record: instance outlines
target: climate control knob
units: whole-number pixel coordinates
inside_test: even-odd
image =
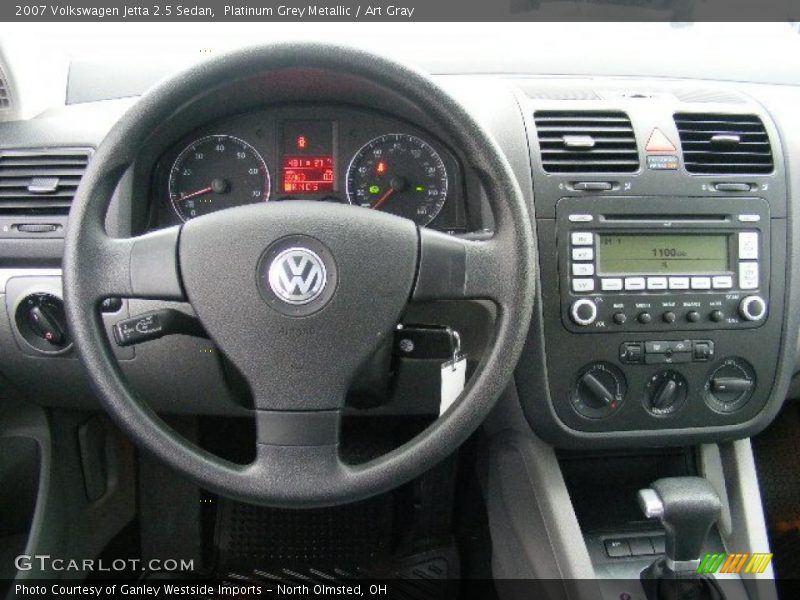
[[[756,388],[756,375],[752,366],[746,360],[736,357],[730,357],[723,361],[721,365],[712,372],[704,387],[705,402],[714,410],[724,413],[731,413],[743,407],[751,398]]]
[[[586,298],[582,298],[575,301],[570,308],[570,316],[574,323],[581,326],[587,326],[593,324],[597,317],[597,307],[594,301]]]
[[[741,300],[739,307],[739,312],[742,317],[743,318],[749,321],[759,321],[765,317],[767,310],[767,305],[765,300],[759,296],[747,296]]]
[[[586,366],[579,373],[571,395],[572,404],[575,410],[582,415],[589,418],[602,418],[610,415],[620,408],[624,399],[627,389],[625,377],[619,369],[611,364],[603,362],[596,362]]]
[[[645,395],[646,408],[652,413],[658,416],[667,416],[679,410],[685,402],[688,394],[688,385],[686,380],[680,373],[673,371],[665,371],[652,375],[648,382]]]

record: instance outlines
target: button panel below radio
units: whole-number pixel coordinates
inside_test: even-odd
[[[677,340],[669,341],[625,342],[621,344],[619,352],[620,361],[625,364],[643,364],[647,365],[660,364],[678,364],[694,362],[707,362],[713,359],[715,350],[713,340]]]

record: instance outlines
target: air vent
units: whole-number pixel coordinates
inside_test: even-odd
[[[0,70],[0,111],[4,111],[11,108],[11,96],[9,88],[6,77],[2,70]]]
[[[773,159],[768,135],[760,118],[754,115],[721,114],[713,113],[681,113],[674,116],[682,147],[684,164],[687,171],[694,174],[710,174],[723,175],[772,173],[773,168]]]
[[[44,149],[7,150],[0,152],[0,213],[9,214],[67,214],[73,198],[92,152],[85,148],[50,148]]]
[[[547,173],[628,173],[637,171],[639,167],[639,156],[635,136],[628,116],[621,112],[599,111],[537,111],[534,116],[538,134],[543,168]]]

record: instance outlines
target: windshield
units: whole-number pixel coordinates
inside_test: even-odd
[[[153,23],[40,24],[16,24],[1,35],[4,47],[20,47],[68,60],[77,73],[113,66],[113,78],[121,80],[119,66],[130,65],[126,78],[136,81],[140,93],[157,79],[191,63],[241,46],[278,41],[315,40],[352,45],[385,54],[437,74],[478,73],[561,76],[638,76],[666,78],[697,78],[727,81],[800,84],[800,25],[793,23],[481,23],[340,23],[333,29],[328,23],[306,23],[194,24]]]

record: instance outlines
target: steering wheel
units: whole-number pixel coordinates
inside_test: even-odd
[[[534,238],[527,205],[509,165],[496,143],[462,106],[424,74],[367,52],[323,44],[280,44],[235,52],[209,61],[162,82],[146,94],[117,123],[97,149],[74,199],[64,253],[64,298],[74,346],[101,401],[114,420],[139,445],[204,488],[251,503],[290,507],[335,505],[362,499],[404,484],[453,452],[482,422],[509,381],[526,336],[534,299]],[[460,147],[481,179],[493,209],[495,228],[486,239],[466,239],[416,227],[411,221],[373,210],[332,203],[298,201],[249,205],[194,218],[184,225],[130,238],[111,238],[104,229],[105,216],[115,188],[146,139],[183,106],[212,87],[300,67],[371,80],[426,111]],[[450,299],[491,299],[497,308],[493,337],[457,403],[425,430],[396,450],[363,464],[347,465],[339,458],[339,425],[346,394],[355,372],[394,329],[409,301]],[[131,389],[116,361],[101,320],[99,303],[108,296],[188,301],[215,344],[246,378],[253,395],[257,450],[250,465],[233,464],[202,449],[175,433]]]

